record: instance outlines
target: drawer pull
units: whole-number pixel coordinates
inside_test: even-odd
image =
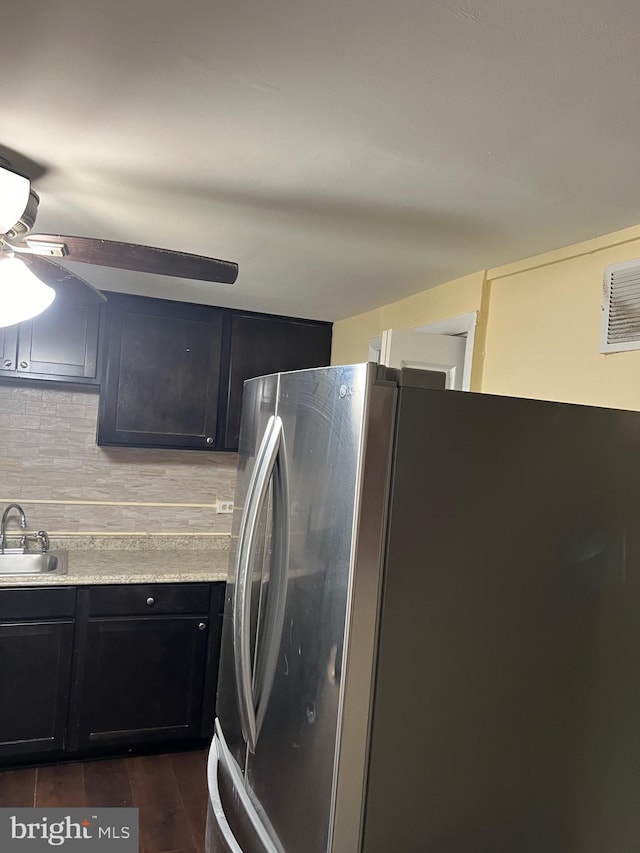
[[[146,604],[149,606],[154,606],[155,602],[155,599],[152,597],[148,597],[146,600]]]
[[[198,630],[202,631],[206,629],[206,623],[202,622],[201,621],[198,625]]]

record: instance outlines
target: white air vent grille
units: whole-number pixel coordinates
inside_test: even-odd
[[[605,268],[604,277],[600,352],[609,352],[640,349],[640,259],[613,265]]]

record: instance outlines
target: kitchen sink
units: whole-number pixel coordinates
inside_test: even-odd
[[[13,553],[6,551],[0,554],[0,575],[29,575],[52,574],[66,574],[68,569],[67,558],[67,551],[51,551],[44,553]]]

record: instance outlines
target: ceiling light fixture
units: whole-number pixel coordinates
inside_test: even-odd
[[[0,164],[0,235],[5,234],[16,224],[24,212],[29,199],[30,187],[30,181],[25,177],[8,170]]]
[[[12,256],[0,257],[0,327],[11,326],[37,316],[49,307],[55,298],[55,290],[44,283],[33,274],[23,262]]]

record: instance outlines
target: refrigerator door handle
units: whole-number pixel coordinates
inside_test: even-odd
[[[259,736],[271,692],[276,671],[284,623],[287,592],[290,536],[290,510],[289,483],[285,437],[281,428],[278,451],[273,464],[272,472],[274,489],[273,494],[273,550],[263,630],[260,635],[254,683],[254,689],[256,709],[256,729]]]
[[[234,653],[236,669],[236,682],[243,735],[251,752],[255,752],[257,737],[257,722],[253,694],[250,637],[251,605],[251,564],[256,545],[256,534],[261,510],[267,495],[269,482],[279,450],[282,433],[282,420],[276,416],[270,416],[257,456],[247,493],[247,500],[240,527],[238,545],[238,565],[234,603]]]
[[[214,736],[209,752],[207,770],[210,807],[207,821],[214,821],[216,827],[212,829],[207,825],[207,853],[214,853],[214,849],[209,842],[212,834],[217,841],[216,847],[223,843],[225,853],[244,853],[236,839],[227,820],[221,800],[218,778],[219,768],[221,761],[218,739]]]
[[[215,731],[208,757],[207,772],[210,806],[210,819],[215,820],[217,832],[216,838],[228,846],[228,853],[285,853],[278,839],[270,835],[247,790],[239,768],[230,753],[223,734],[219,720],[215,720]],[[239,813],[243,816],[240,819],[244,828],[243,834],[249,837],[249,849],[242,850],[225,814],[220,782],[221,775],[225,780],[223,786],[227,792],[226,796],[237,806],[236,821]],[[218,853],[217,847],[210,853]]]

